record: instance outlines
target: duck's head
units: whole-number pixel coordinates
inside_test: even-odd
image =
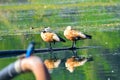
[[[44,27],[44,31],[48,32],[49,30],[50,32],[50,27],[46,27],[45,29]]]
[[[71,26],[67,26],[66,28],[67,30],[71,30]]]
[[[50,27],[45,27],[42,31],[43,33],[48,32],[50,31]]]

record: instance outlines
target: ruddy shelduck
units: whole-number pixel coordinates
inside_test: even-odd
[[[67,26],[64,32],[64,36],[69,40],[73,41],[72,47],[75,47],[76,41],[79,40],[87,39],[91,39],[93,37],[91,35],[83,34],[82,32],[72,29],[71,26]]]
[[[44,29],[41,33],[41,37],[45,42],[49,42],[50,44],[50,48],[52,48],[51,45],[52,41],[55,45],[55,42],[60,42],[60,41],[64,42],[66,41],[55,33],[50,31],[50,27],[48,27]]]

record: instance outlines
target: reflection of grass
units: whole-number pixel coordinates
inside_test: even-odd
[[[84,80],[100,80],[97,78],[97,74],[94,73],[96,72],[95,69],[94,63],[93,65],[90,61],[90,63],[87,63],[85,64],[83,69],[86,77],[85,76],[86,79]]]
[[[7,59],[2,58],[4,59],[0,59],[0,63],[5,63],[1,65],[0,64],[0,69],[1,69],[5,66],[9,64],[9,63],[14,61],[16,59],[12,58],[5,58]]]
[[[17,59],[15,58],[4,58],[6,59],[2,58],[4,59],[0,59],[0,63],[3,63],[5,63],[1,65],[1,64],[0,65],[0,69],[1,69],[6,66],[15,61]],[[23,79],[30,80],[34,80],[34,78],[32,74],[30,73],[21,75],[20,76],[18,80],[25,80]],[[17,77],[14,79],[12,80],[17,80],[18,77]],[[30,77],[31,76],[33,77]]]
[[[14,78],[13,80],[26,80],[24,79],[29,80],[35,80],[35,78],[32,73],[25,73],[21,74],[21,75]]]
[[[92,54],[94,61],[92,62],[88,62],[84,67],[85,74],[86,76],[86,80],[94,80],[92,79],[99,80],[104,79],[104,77],[109,76],[105,73],[107,72],[109,73],[111,72],[108,72],[112,70],[111,65],[107,59],[106,61],[106,57],[108,56],[101,56],[100,54],[104,54],[103,55],[105,54],[100,50],[101,51],[97,50],[96,50],[89,51],[89,54]]]

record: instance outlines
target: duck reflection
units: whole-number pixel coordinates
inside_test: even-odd
[[[69,58],[68,58],[65,63],[65,66],[69,72],[72,72],[70,73],[74,72],[75,68],[83,65],[87,62],[89,61],[93,61],[93,58],[91,57],[87,58],[83,57],[77,57],[73,56]]]
[[[61,59],[58,59],[54,57],[55,58],[46,59],[45,58],[44,63],[47,68],[50,74],[51,73],[52,73],[55,68],[58,68],[61,62]]]

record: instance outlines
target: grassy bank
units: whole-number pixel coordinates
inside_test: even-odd
[[[39,32],[42,28],[46,26],[50,26],[55,29],[62,27],[60,28],[62,29],[58,29],[62,31],[66,26],[71,25],[82,29],[85,28],[89,30],[91,28],[96,28],[101,27],[105,28],[106,26],[108,27],[112,25],[112,26],[116,26],[120,25],[119,22],[120,21],[119,16],[117,16],[119,12],[117,11],[118,12],[114,11],[119,8],[119,4],[117,0],[115,1],[110,1],[107,0],[103,1],[88,1],[82,2],[72,3],[69,1],[66,3],[57,4],[61,1],[58,1],[58,3],[53,3],[49,1],[37,2],[35,3],[33,0],[31,3],[27,4],[23,4],[5,5],[1,5],[0,8],[0,19],[1,17],[0,24],[0,31],[1,35],[14,34],[12,35],[17,34],[16,31],[18,34],[30,32],[33,33],[39,33]],[[35,29],[31,31],[29,29],[30,27],[34,27]],[[64,3],[64,0],[63,1]]]

